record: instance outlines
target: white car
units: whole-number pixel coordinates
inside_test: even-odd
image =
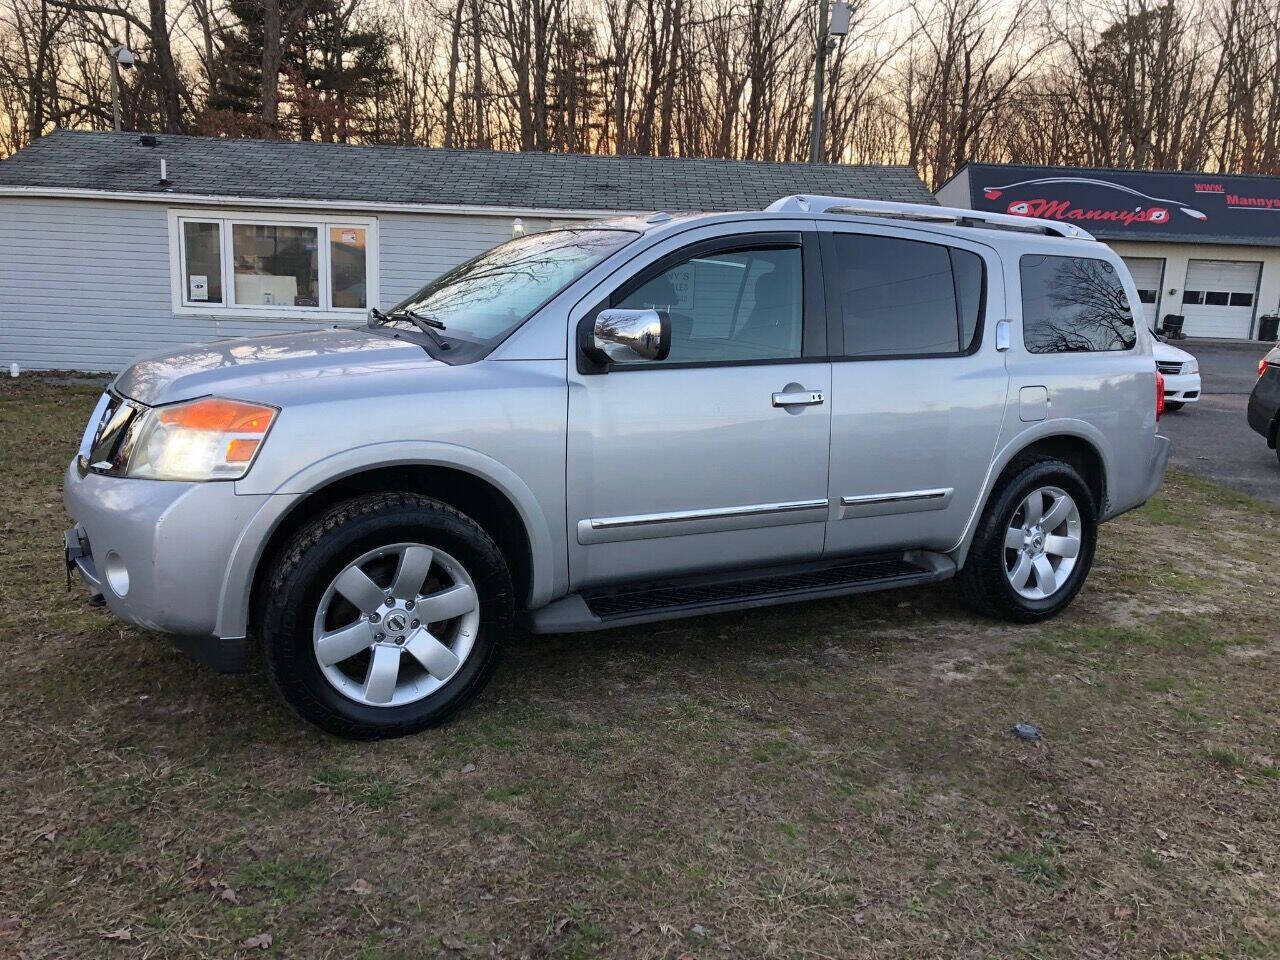
[[[1153,353],[1157,368],[1164,376],[1165,410],[1170,411],[1180,410],[1185,404],[1195,402],[1199,399],[1201,391],[1201,381],[1197,360],[1192,355],[1157,338],[1153,338]]]

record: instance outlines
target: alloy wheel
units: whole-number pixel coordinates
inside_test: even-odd
[[[1082,527],[1079,509],[1070,494],[1055,485],[1035,489],[1019,504],[1012,517],[1005,536],[1005,570],[1009,583],[1020,596],[1032,600],[1044,600],[1058,592],[1066,583],[1075,567],[1082,545]]]
[[[345,566],[330,583],[317,607],[313,628],[313,644],[316,658],[328,682],[345,697],[371,707],[397,707],[416,702],[436,692],[459,671],[473,648],[480,623],[480,607],[475,585],[463,566],[451,555],[422,543],[398,543],[369,551]]]

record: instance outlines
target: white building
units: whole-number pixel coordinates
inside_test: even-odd
[[[1186,336],[1251,340],[1261,336],[1263,315],[1280,313],[1280,177],[1220,176],[1215,174],[968,164],[936,192],[941,205],[1059,219],[1077,224],[1116,250],[1126,261],[1137,285],[1149,323],[1154,326],[1167,315],[1183,316]]]
[[[912,168],[760,163],[691,159],[449,150],[60,131],[0,162],[0,365],[39,369],[120,370],[140,353],[187,343],[333,323],[362,322],[370,306],[391,306],[443,271],[524,230],[625,212],[759,209],[781,196],[796,193],[837,194],[907,202],[934,202]]]

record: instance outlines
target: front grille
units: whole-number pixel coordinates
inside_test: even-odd
[[[1156,366],[1160,373],[1167,375],[1177,375],[1181,373],[1183,364],[1181,362],[1167,361],[1157,361]]]
[[[93,439],[81,457],[81,471],[91,470],[102,473],[116,473],[122,470],[127,462],[132,447],[134,428],[140,421],[139,415],[143,409],[139,404],[112,394],[109,402],[96,428]]]

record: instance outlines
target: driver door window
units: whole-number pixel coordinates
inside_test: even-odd
[[[803,291],[801,250],[797,247],[771,247],[708,253],[688,258],[659,272],[616,300],[614,307],[629,309],[654,309],[669,314],[672,327],[671,352],[665,363],[707,363],[800,358],[803,341]]]

